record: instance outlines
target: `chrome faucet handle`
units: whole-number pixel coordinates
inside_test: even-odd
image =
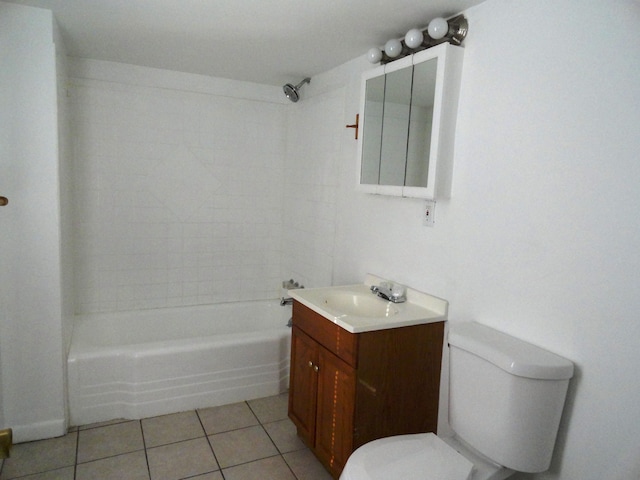
[[[396,303],[400,303],[406,301],[406,289],[407,288],[402,285],[398,284],[393,284],[392,288],[391,289],[391,297],[395,300],[391,300]]]
[[[394,284],[390,282],[381,282],[379,286],[372,285],[370,288],[371,291],[379,297],[394,303],[402,303],[406,301],[406,288],[399,284]]]

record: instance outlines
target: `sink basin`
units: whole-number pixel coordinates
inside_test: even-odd
[[[448,307],[447,301],[411,288],[407,286],[407,301],[402,303],[393,303],[378,297],[370,291],[370,286],[377,285],[386,280],[368,273],[363,284],[288,290],[288,294],[296,301],[351,333],[359,333],[377,330],[395,328],[446,320]]]
[[[382,299],[376,296],[372,293],[365,293],[365,294],[346,292],[334,292],[327,295],[323,303],[330,308],[345,315],[356,315],[362,317],[390,317],[397,314],[399,310],[396,305],[391,302]]]

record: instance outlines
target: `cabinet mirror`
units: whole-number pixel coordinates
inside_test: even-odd
[[[384,96],[386,77],[382,74],[366,80],[365,92],[366,98],[363,118],[367,117],[367,121],[363,124],[363,135],[367,137],[367,142],[362,144],[362,157],[369,159],[363,166],[361,173],[361,181],[365,184],[375,184],[379,183],[380,168],[380,162],[373,160],[380,155],[382,143],[382,120]]]
[[[401,186],[405,184],[405,170],[411,106],[412,90],[412,65],[385,74],[385,87],[382,117],[382,136],[379,157],[380,172],[378,184]],[[373,162],[377,160],[374,155]]]
[[[363,131],[359,146],[359,188],[364,192],[435,199],[436,195],[446,197],[449,191],[459,80],[462,62],[462,49],[448,44],[442,44],[372,70],[363,74],[363,94],[361,104]]]

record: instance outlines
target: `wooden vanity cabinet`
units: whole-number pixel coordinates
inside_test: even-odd
[[[334,478],[338,478],[350,454],[359,446],[372,440],[393,435],[437,431],[439,389],[444,327],[443,321],[433,323],[354,334],[349,332],[298,302],[294,300],[289,401],[289,416],[296,426],[298,434],[331,473]]]

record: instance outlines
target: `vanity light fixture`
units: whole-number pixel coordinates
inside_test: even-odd
[[[416,28],[409,30],[403,40],[393,39],[389,40],[385,45],[383,51],[376,47],[370,49],[366,55],[370,63],[380,63],[385,64],[397,59],[444,42],[449,42],[454,45],[461,45],[468,32],[468,22],[464,15],[459,15],[450,19],[446,20],[440,17],[433,19],[425,30],[421,30]]]

